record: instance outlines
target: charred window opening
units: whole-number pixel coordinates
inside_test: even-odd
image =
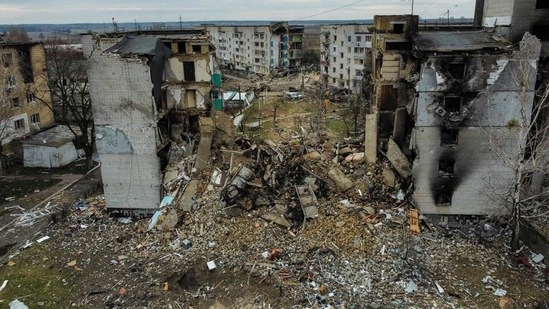
[[[386,42],[385,49],[386,50],[407,50],[411,49],[411,44],[408,42]]]
[[[549,25],[545,24],[535,24],[532,29],[532,33],[542,41],[549,41]],[[549,1],[545,0],[544,1],[549,5]]]
[[[402,23],[397,23],[393,24],[393,33],[396,34],[403,34],[404,32],[404,24]]]
[[[5,68],[6,66],[6,68],[12,65],[13,61],[13,57],[11,53],[5,53],[7,54],[2,54],[2,61]]]
[[[549,1],[545,0],[537,0],[536,3],[536,9],[548,9],[549,7]]]
[[[436,206],[449,206],[451,205],[453,192],[443,186],[442,186],[436,190],[435,203]]]
[[[192,45],[192,49],[193,53],[201,53],[201,45]]]
[[[383,111],[393,111],[396,109],[398,100],[398,89],[397,87],[393,87],[393,85],[382,85],[381,88],[381,95],[380,110]]]
[[[460,112],[461,109],[462,99],[461,97],[445,97],[444,100],[444,109],[448,112]]]
[[[454,175],[455,169],[455,160],[451,159],[440,159],[439,161],[438,172],[438,176],[441,177],[451,177]]]
[[[442,128],[441,131],[441,145],[457,145],[458,143],[459,129],[454,129]]]
[[[26,49],[20,52],[21,64],[21,73],[23,77],[24,83],[30,83],[34,82],[34,78],[33,73],[31,59],[30,54],[30,50]]]
[[[185,81],[196,81],[195,74],[195,65],[193,61],[184,61],[183,63],[184,75]]]
[[[463,63],[450,63],[448,67],[448,72],[456,79],[463,79],[465,74],[465,64]]]
[[[186,52],[185,42],[179,42],[177,43],[178,53],[181,54],[185,54]]]

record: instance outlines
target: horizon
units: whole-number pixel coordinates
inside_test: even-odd
[[[231,0],[221,3],[211,0],[204,0],[199,3],[181,3],[174,0],[166,0],[152,4],[143,0],[118,0],[114,2],[103,0],[97,0],[93,3],[80,0],[65,1],[55,0],[43,0],[38,3],[31,0],[20,0],[16,2],[0,0],[0,15],[1,25],[72,24],[80,24],[111,23],[113,18],[119,23],[161,23],[172,22],[205,23],[219,21],[283,21],[294,22],[318,20],[357,20],[372,19],[374,15],[403,15],[412,13],[412,2],[414,2],[413,13],[422,19],[459,18],[471,18],[474,14],[475,0],[368,0],[348,1],[332,5],[319,0],[281,0],[276,3],[247,0]]]

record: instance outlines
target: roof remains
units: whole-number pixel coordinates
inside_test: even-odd
[[[65,125],[58,125],[56,126],[36,134],[30,137],[23,142],[23,144],[44,146],[53,147],[59,147],[67,143],[72,141],[75,137],[71,130]],[[73,130],[79,135],[81,135],[80,129],[74,126]]]
[[[124,56],[141,55],[152,56],[159,55],[163,55],[167,58],[172,55],[172,50],[163,44],[159,37],[155,36],[125,36],[121,41],[106,50],[106,52],[120,54],[123,58]]]
[[[482,31],[472,31],[454,32],[446,31],[444,32],[424,32],[417,34],[416,43],[420,51],[436,51],[440,52],[463,51],[468,51],[488,49],[505,49],[511,44],[504,39],[493,34]]]

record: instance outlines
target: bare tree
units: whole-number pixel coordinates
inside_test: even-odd
[[[8,31],[8,33],[4,39],[6,42],[17,43],[30,42],[30,39],[27,32],[22,28],[17,28],[19,27],[12,26]]]
[[[541,211],[544,206],[546,210],[549,197],[547,193],[539,190],[543,184],[538,184],[537,190],[532,184],[532,178],[537,177],[545,177],[549,174],[547,148],[549,144],[549,84],[545,82],[535,90],[536,70],[532,60],[533,56],[527,53],[517,55],[514,61],[514,65],[511,71],[513,81],[516,85],[518,90],[516,93],[519,111],[518,117],[508,121],[505,134],[499,133],[493,128],[489,128],[488,132],[492,149],[505,167],[512,171],[513,178],[506,189],[498,194],[498,201],[511,210],[512,235],[510,245],[513,252],[519,248],[520,238],[521,220],[526,212],[541,215],[548,215],[548,211]]]
[[[86,158],[86,168],[91,168],[93,163],[92,158],[95,146],[95,129],[93,119],[87,74],[86,73],[86,61],[82,51],[75,49],[58,39],[54,39],[45,42],[47,66],[47,81],[49,90],[51,93],[53,102],[52,107],[56,116],[56,121],[65,125],[69,128],[74,135],[78,146],[84,150]]]

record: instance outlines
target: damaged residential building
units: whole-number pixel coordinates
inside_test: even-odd
[[[350,90],[354,93],[361,93],[363,88],[365,68],[369,61],[371,52],[373,35],[368,29],[372,25],[360,24],[344,24],[340,25],[329,25],[321,27],[321,35],[320,39],[321,53],[321,71],[328,85],[332,87],[341,89],[345,88]]]
[[[180,30],[157,32],[113,33],[101,35],[85,34],[82,39],[84,54],[88,56],[88,72],[96,131],[97,151],[100,157],[105,196],[108,208],[126,211],[149,213],[157,208],[166,193],[163,184],[163,171],[175,160],[190,156],[193,152],[196,139],[207,140],[212,121],[208,116],[212,106],[212,76],[216,71],[214,49],[209,37],[203,30]]]
[[[480,216],[505,214],[508,210],[496,199],[514,180],[514,173],[503,162],[494,149],[493,138],[501,139],[500,147],[511,156],[519,151],[516,140],[517,130],[513,124],[519,119],[521,104],[529,114],[534,101],[537,66],[542,44],[535,36],[526,33],[515,46],[497,32],[466,27],[452,31],[418,31],[418,16],[407,15],[403,16],[374,16],[371,67],[366,66],[365,71],[371,70],[372,87],[371,96],[372,104],[365,123],[365,157],[367,162],[376,162],[380,153],[390,161],[395,171],[403,178],[411,177],[413,184],[413,198],[419,210],[442,224],[458,225]],[[529,84],[524,90],[517,80],[520,68],[526,68]]]
[[[413,83],[416,77],[417,62],[412,56],[412,42],[418,31],[418,15],[391,15],[381,16],[375,15],[374,19],[372,48],[371,53],[371,66],[366,66],[366,73],[371,76],[372,88],[370,95],[372,103],[370,113],[366,115],[365,142],[365,154],[368,162],[376,162],[378,145],[383,149],[387,149],[387,144],[390,139],[408,154],[405,141],[406,137],[413,127],[413,123],[407,111],[407,106],[413,97]]]
[[[247,25],[231,26],[203,25],[204,29],[210,34],[217,51],[217,56],[222,66],[232,69],[264,75],[270,74],[274,69],[281,68],[290,68],[300,66],[302,55],[304,34],[304,26],[298,25],[290,25],[286,22],[274,22],[267,25]]]
[[[498,146],[511,158],[518,153],[518,126],[514,125],[521,116],[521,105],[528,114],[532,108],[537,67],[540,51],[540,41],[534,36],[525,34],[517,47],[512,47],[509,42],[491,32],[481,31],[462,31],[458,32],[424,32],[417,35],[414,54],[420,61],[419,78],[415,87],[417,94],[411,109],[415,123],[411,143],[416,158],[413,163],[414,199],[422,213],[435,217],[440,224],[461,225],[473,215],[501,215],[510,212],[495,197],[514,183],[514,172],[503,161]],[[522,85],[524,78],[531,82]]]
[[[54,115],[51,107],[52,101],[47,81],[46,62],[46,53],[42,43],[0,43],[0,77],[2,81],[0,85],[0,143],[6,144],[14,140],[51,127],[54,123]]]

